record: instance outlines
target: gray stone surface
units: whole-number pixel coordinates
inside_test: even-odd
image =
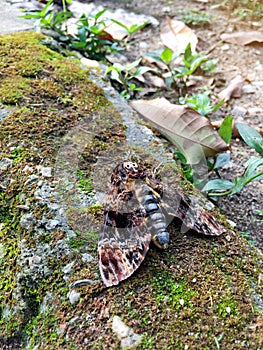
[[[22,31],[27,31],[34,30],[34,21],[28,19],[20,18],[18,17],[22,15],[22,13],[18,6],[14,2],[12,3],[9,1],[4,0],[0,0],[0,34],[5,34],[17,32]]]

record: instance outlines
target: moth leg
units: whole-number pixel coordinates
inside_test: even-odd
[[[159,248],[162,249],[166,249],[168,248],[169,238],[169,232],[166,230],[165,230],[153,236],[152,239],[153,243]]]

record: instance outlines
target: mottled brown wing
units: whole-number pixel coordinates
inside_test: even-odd
[[[100,233],[100,237],[98,245],[99,262],[99,266],[102,279],[107,287],[114,285],[127,278],[138,268],[144,259],[149,247],[151,239],[151,235],[148,230],[145,221],[145,214],[142,207],[135,198],[127,198],[118,194],[113,188],[109,201],[105,208],[104,217],[104,222]]]
[[[157,192],[160,197],[160,206],[163,210],[167,218],[167,225],[175,218],[181,219],[182,223],[181,232],[186,233],[189,229],[205,235],[214,236],[218,236],[225,232],[225,228],[203,207],[209,202],[204,200],[204,198],[196,196],[192,196],[188,197],[177,190],[169,187],[162,183],[154,179],[148,178],[146,181],[149,186],[153,188],[153,190]]]

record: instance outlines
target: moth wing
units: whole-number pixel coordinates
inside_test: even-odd
[[[134,271],[138,268],[144,259],[149,248],[149,245],[151,241],[151,235],[148,230],[145,221],[145,216],[143,208],[138,203],[126,201],[117,200],[117,198],[113,198],[110,204],[106,205],[104,216],[104,222],[101,231],[98,245],[99,265],[100,272],[103,282],[107,287],[119,284],[119,282],[127,278],[132,275]]]

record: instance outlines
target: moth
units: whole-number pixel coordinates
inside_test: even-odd
[[[150,176],[134,162],[128,161],[124,161],[116,166],[111,176],[111,181],[109,197],[106,203],[104,212],[103,223],[98,244],[99,267],[101,276],[104,283],[107,287],[118,284],[133,274],[138,268],[144,259],[148,250],[151,240],[159,249],[167,249],[169,241],[169,234],[167,227],[175,217],[180,219],[182,223],[181,231],[192,230],[205,235],[214,236],[219,236],[226,230],[200,205],[178,191],[170,188],[154,178]]]

